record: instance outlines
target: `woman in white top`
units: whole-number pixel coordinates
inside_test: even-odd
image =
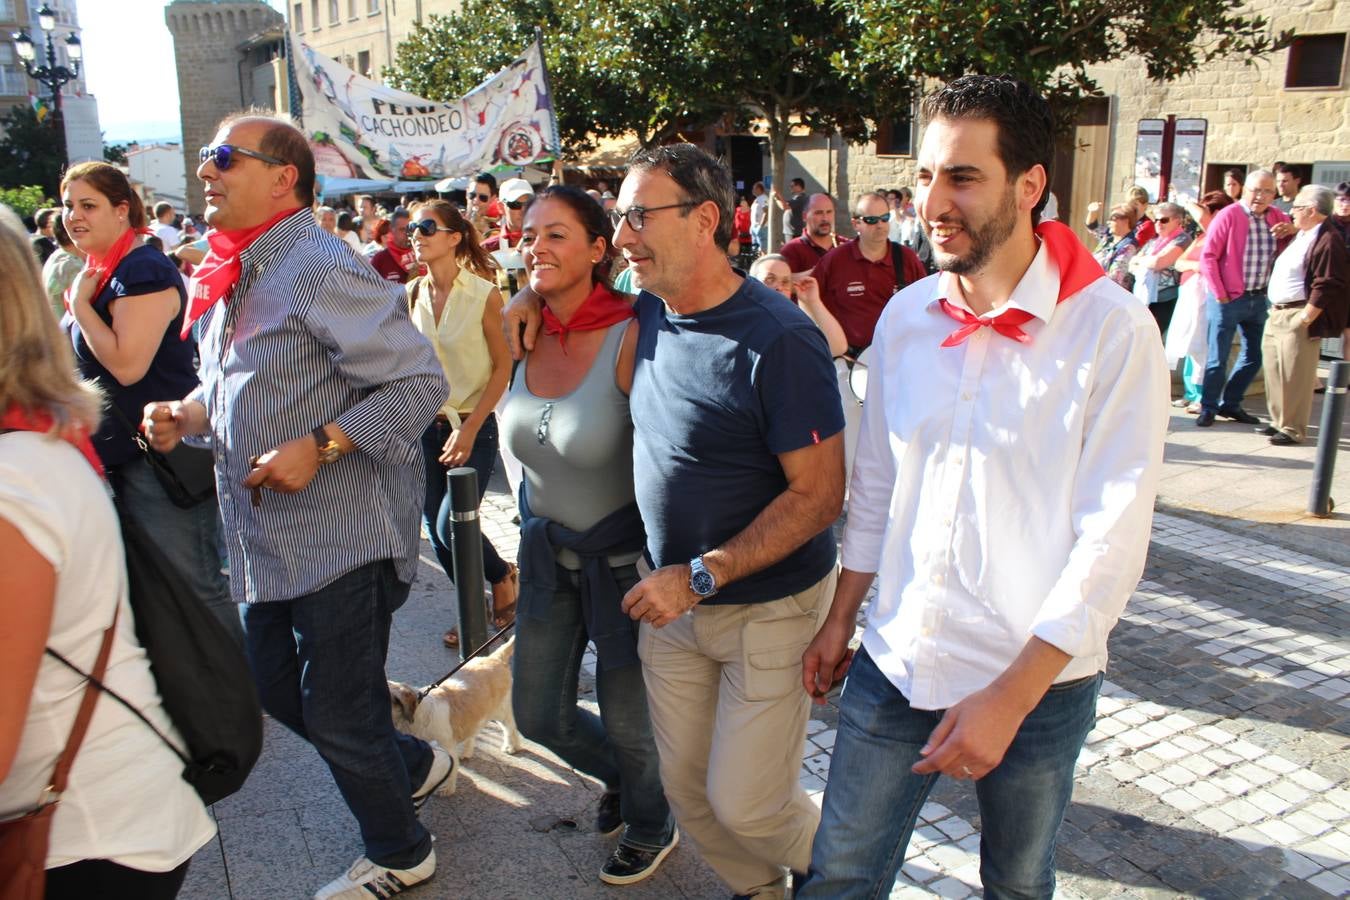
[[[33,256],[19,221],[7,210],[0,210],[0,622],[0,822],[17,818],[38,807],[70,732],[86,686],[86,681],[43,651],[48,647],[87,673],[93,668],[104,633],[117,614],[117,625],[104,681],[172,739],[181,740],[165,714],[144,651],[136,640],[119,526],[88,437],[98,423],[100,402],[95,390],[76,381],[71,349],[47,307]],[[215,835],[215,825],[194,789],[181,777],[182,763],[148,727],[101,692],[53,818],[46,864],[48,898],[173,898],[181,885],[191,856]]]
[[[437,199],[414,207],[408,227],[416,259],[427,267],[427,274],[407,283],[410,312],[415,326],[432,342],[451,388],[447,402],[423,436],[422,447],[427,471],[424,516],[433,547],[447,576],[454,579],[447,469],[466,465],[477,470],[480,503],[494,469],[498,448],[498,427],[494,410],[509,381],[512,363],[502,331],[501,296],[492,280],[492,259],[480,244],[475,230],[452,203]],[[501,628],[513,617],[518,576],[516,566],[502,559],[487,537],[483,536],[484,574],[492,585],[494,622]],[[459,646],[458,629],[452,627],[443,637],[447,647]]]

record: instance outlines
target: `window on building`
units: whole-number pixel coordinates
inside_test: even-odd
[[[11,20],[15,19],[15,0],[0,0],[0,18],[7,20]]]
[[[304,32],[304,11],[302,2],[296,2],[293,7],[292,25],[297,32]]]
[[[376,14],[380,12],[380,5],[379,0],[368,0],[368,14]]]
[[[370,51],[359,51],[357,55],[357,60],[356,71],[360,74],[367,77],[371,76],[370,68],[371,62],[371,56]]]
[[[328,4],[328,8],[330,25],[337,25],[340,21],[340,17],[339,0],[329,0]]]
[[[877,121],[875,141],[875,152],[879,155],[912,156],[914,151],[914,121],[912,113],[901,117]]]
[[[1285,88],[1340,88],[1342,81],[1346,43],[1346,33],[1306,35],[1295,37],[1290,47],[1285,82]]]
[[[9,42],[0,43],[0,94],[7,95],[24,95],[28,89],[25,83],[25,77],[21,67],[17,61],[13,45]]]
[[[354,19],[358,16],[357,8],[358,0],[348,0],[348,15],[349,19]]]
[[[312,28],[317,30],[320,26],[320,0],[311,0],[311,4],[310,8]]]

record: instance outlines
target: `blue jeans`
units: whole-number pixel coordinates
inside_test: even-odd
[[[342,796],[359,824],[367,858],[380,865],[398,869],[410,868],[423,860],[432,848],[432,837],[417,819],[411,799],[413,787],[421,784],[430,772],[433,756],[427,743],[394,730],[385,667],[392,614],[407,600],[409,585],[399,581],[392,560],[382,560],[362,566],[313,593],[291,600],[247,604],[243,609],[245,646],[263,708],[275,719],[312,744],[330,768]]]
[[[547,622],[523,615],[518,618],[513,663],[512,704],[517,726],[523,735],[549,749],[574,768],[601,781],[608,792],[619,791],[621,815],[626,825],[623,842],[643,849],[659,849],[670,842],[674,823],[660,780],[659,767],[640,664],[602,669],[595,675],[600,717],[577,706],[578,675],[588,638],[582,615],[580,592],[581,573],[557,567],[557,587]],[[620,592],[626,592],[640,580],[634,565],[614,569]]]
[[[1211,293],[1207,300],[1208,352],[1201,399],[1202,409],[1211,413],[1240,408],[1247,389],[1262,367],[1261,341],[1267,314],[1268,301],[1266,291],[1249,291],[1225,303],[1219,303]],[[1240,355],[1231,374],[1227,373],[1227,363],[1235,331],[1241,334]]]
[[[231,597],[229,583],[222,571],[221,538],[219,508],[213,497],[187,510],[173,504],[143,455],[116,468],[112,479],[119,506],[165,554],[166,559],[175,566],[182,582],[226,627],[238,640],[242,641],[238,607]]]
[[[452,543],[451,501],[448,485],[448,468],[438,460],[453,430],[447,421],[438,418],[425,431],[421,440],[426,473],[425,485],[424,518],[436,556],[447,576],[454,583],[454,570]],[[481,427],[465,465],[476,470],[480,505],[487,490],[495,465],[498,448],[498,425],[495,415],[489,415]],[[482,539],[485,578],[494,584],[507,577],[509,569],[485,534]]]
[[[914,710],[862,649],[850,667],[840,707],[839,724],[808,881],[796,896],[803,898],[875,898],[888,896],[903,861],[917,817],[938,776],[912,774],[911,767],[920,760],[919,751],[946,711]],[[1053,686],[1022,724],[998,767],[975,783],[981,818],[981,873],[986,898],[1052,897],[1055,885],[1055,838],[1071,795],[1075,760],[1095,718],[1095,704],[1103,674]]]

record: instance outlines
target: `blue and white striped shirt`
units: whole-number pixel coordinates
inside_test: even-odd
[[[188,398],[204,403],[210,417],[233,598],[238,602],[281,601],[308,595],[369,562],[393,559],[401,579],[410,582],[415,572],[425,474],[418,439],[448,395],[448,388],[431,345],[411,324],[402,286],[387,282],[353,254],[343,240],[322,230],[306,208],[282,220],[241,253],[242,274],[226,304],[218,303],[201,319],[201,386]],[[251,505],[251,492],[242,485],[252,458],[333,422],[353,441],[357,450],[320,469],[308,486],[293,495],[262,490],[260,506]]]

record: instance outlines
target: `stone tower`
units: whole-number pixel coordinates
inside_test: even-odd
[[[270,30],[284,28],[284,17],[261,0],[175,0],[165,8],[166,23],[174,38],[177,74],[179,86],[184,159],[188,182],[188,213],[199,217],[204,207],[202,192],[194,174],[198,164],[198,150],[213,138],[216,123],[226,115],[252,104],[248,57],[243,47],[254,37]]]

